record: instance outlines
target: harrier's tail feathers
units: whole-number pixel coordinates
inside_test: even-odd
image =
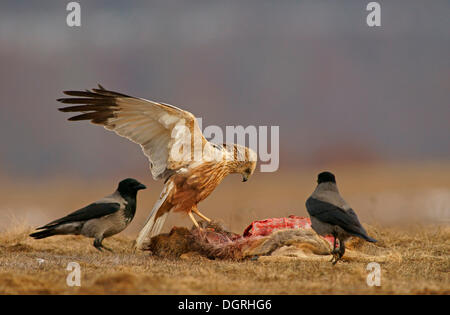
[[[157,218],[154,223],[153,227],[150,233],[150,237],[156,236],[156,235],[160,234],[161,231],[165,221],[168,215],[168,212],[165,213]]]
[[[159,234],[160,233],[166,219],[168,215],[168,212],[166,212],[157,218],[156,219],[156,215],[150,217],[146,223],[144,227],[140,232],[137,239],[136,240],[136,246],[138,249],[142,249],[144,247],[144,243],[149,239]]]
[[[159,234],[170,210],[171,205],[165,202],[169,193],[170,193],[173,183],[169,183],[171,184],[164,186],[164,188],[159,199],[155,204],[144,226],[137,237],[135,245],[137,249],[141,249],[145,241],[150,238]]]
[[[137,249],[142,249],[145,242],[150,238],[155,236],[159,234],[162,228],[166,218],[167,218],[168,212],[166,212],[157,218],[156,217],[157,212],[156,212],[148,218],[147,221],[137,237],[135,245]]]

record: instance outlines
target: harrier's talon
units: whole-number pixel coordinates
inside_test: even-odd
[[[199,216],[201,218],[209,223],[211,223],[212,220],[208,218],[199,211],[197,207],[195,207],[192,209],[192,213],[193,212]]]
[[[190,218],[193,222],[197,229],[200,229],[200,227],[198,223],[195,219],[192,213],[193,212],[188,212],[188,214]]]

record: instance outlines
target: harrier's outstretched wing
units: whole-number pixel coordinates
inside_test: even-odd
[[[127,138],[141,146],[144,153],[149,158],[151,171],[154,179],[166,178],[174,171],[187,166],[193,161],[194,151],[204,150],[206,144],[208,149],[213,148],[203,136],[194,116],[190,113],[174,106],[138,98],[107,90],[100,86],[90,91],[67,91],[63,93],[73,97],[57,99],[58,101],[67,104],[77,104],[77,105],[58,109],[64,112],[82,112],[82,114],[69,118],[70,121],[89,120],[95,124],[103,125],[106,129],[114,131],[119,135]],[[187,140],[190,145],[191,150],[179,150]]]

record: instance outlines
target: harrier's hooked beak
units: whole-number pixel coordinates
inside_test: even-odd
[[[243,181],[242,179],[243,182],[249,181],[248,180],[250,177],[252,173],[251,169],[249,168],[248,168],[243,172],[241,173],[243,177]]]

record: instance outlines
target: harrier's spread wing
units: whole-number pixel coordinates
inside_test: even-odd
[[[64,112],[82,112],[82,114],[70,118],[71,121],[88,120],[95,124],[103,125],[106,129],[114,131],[119,135],[139,144],[150,162],[150,167],[154,179],[165,178],[173,172],[183,167],[187,167],[193,160],[194,150],[215,150],[204,137],[194,116],[190,113],[174,106],[138,98],[107,90],[100,86],[92,91],[65,91],[64,93],[72,97],[57,100],[66,104],[78,104],[76,105],[59,109]],[[187,138],[191,145],[191,151],[179,150]],[[189,153],[191,156],[182,156]]]

